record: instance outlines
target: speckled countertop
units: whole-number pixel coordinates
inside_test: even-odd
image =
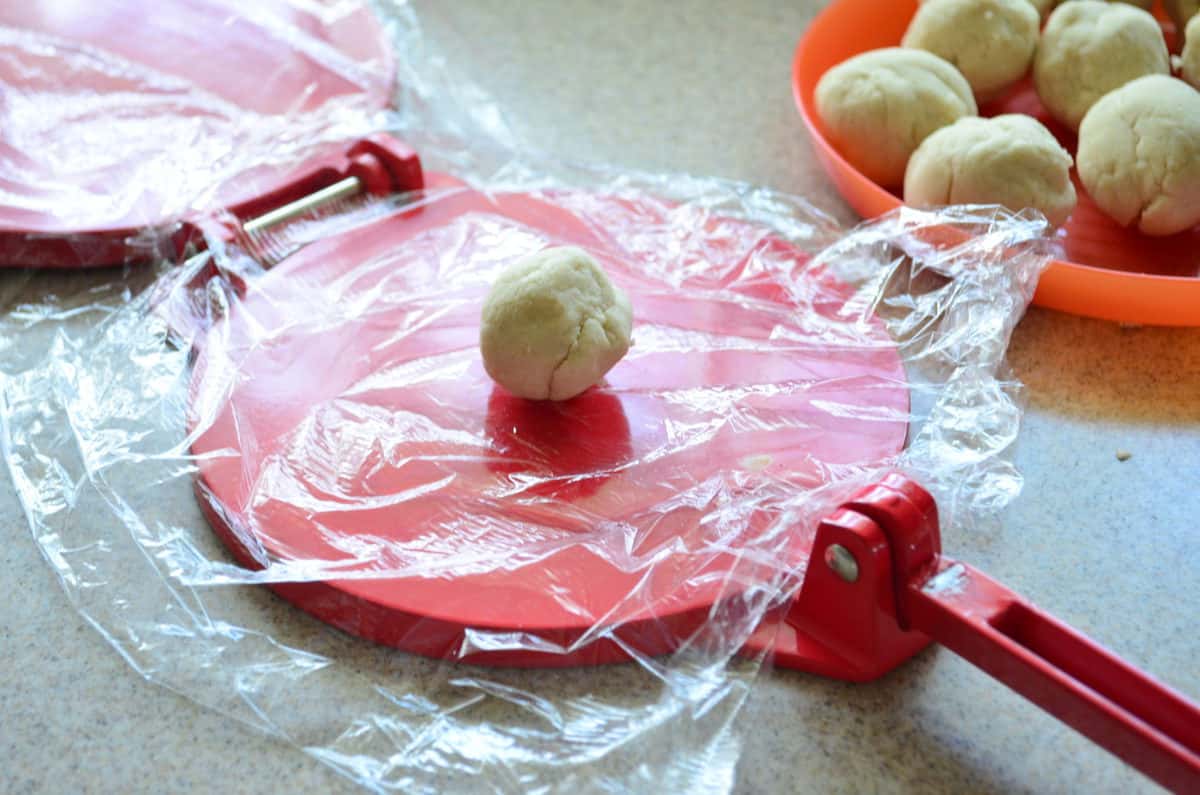
[[[1130,329],[1032,309],[1018,330],[1011,352],[1011,366],[1026,386],[1027,414],[1016,459],[1027,481],[1023,493],[992,532],[946,540],[950,552],[968,560],[1189,695],[1200,699],[1200,524],[1200,330]],[[787,73],[794,42],[821,4],[815,0],[649,3],[638,0],[460,0],[454,3],[415,0],[431,37],[467,43],[457,67],[504,103],[519,134],[552,153],[644,168],[680,170],[738,178],[805,195],[846,221],[852,218],[819,174],[791,102]],[[5,590],[0,605],[0,792],[351,792],[351,786],[306,756],[140,679],[72,609],[31,539],[7,479],[0,482],[0,562]],[[1154,792],[1146,780],[947,652],[931,651],[873,685],[846,685],[786,671],[764,674],[739,719],[745,741],[736,790],[748,793],[841,792]],[[19,287],[14,276],[0,276],[0,295],[54,289],[50,278]],[[596,688],[614,686],[612,677],[596,672]],[[280,607],[275,620],[294,620]]]

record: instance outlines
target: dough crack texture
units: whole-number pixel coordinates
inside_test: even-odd
[[[907,168],[904,194],[907,201],[915,206],[926,207],[954,204],[1001,204],[1016,212],[1027,207],[1038,208],[1054,226],[1064,223],[1076,204],[1076,194],[1070,178],[1072,159],[1050,132],[1034,119],[1022,115],[1008,114],[987,119],[971,117],[963,119],[930,135],[915,152]]]
[[[523,259],[500,274],[484,304],[479,341],[486,371],[495,381],[516,396],[538,400],[567,400],[581,393],[600,380],[629,350],[633,314],[628,297],[614,285],[594,259],[578,247],[549,248]]]
[[[569,358],[578,345],[579,340],[582,334],[586,319],[581,319],[574,336],[563,356],[555,366],[551,376],[551,390],[552,390],[554,378]]]
[[[1052,13],[1045,27],[1034,63],[1034,79],[1037,91],[1045,107],[1057,120],[1076,131],[1090,108],[1105,95],[1135,79],[1152,74],[1169,74],[1170,58],[1160,27],[1152,15],[1133,6],[1100,2],[1096,0],[1074,0],[1062,5]]]
[[[1170,77],[1155,75],[1140,78],[1105,96],[1090,109],[1081,126],[1077,161],[1080,179],[1098,206],[1117,222],[1151,235],[1169,235],[1187,230],[1200,222],[1200,95],[1183,82]]]
[[[869,178],[889,188],[903,184],[905,167],[913,151],[930,133],[963,117],[976,114],[977,108],[968,82],[948,61],[922,50],[890,48],[862,54],[830,69],[822,78],[816,89],[815,101],[824,127],[839,150]]]
[[[985,102],[1001,93],[1026,73],[1034,57],[1039,35],[1039,14],[1028,0],[927,0],[919,8],[903,38],[903,46],[930,52],[948,61],[963,74],[978,101]]]

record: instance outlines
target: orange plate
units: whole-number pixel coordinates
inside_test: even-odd
[[[1125,322],[1157,325],[1200,326],[1200,227],[1169,238],[1152,238],[1121,227],[1097,209],[1075,179],[1081,200],[1073,216],[1058,233],[1063,259],[1055,260],[1043,275],[1033,302],[1039,305],[1080,315]],[[902,205],[900,198],[862,175],[836,151],[823,132],[815,107],[814,90],[821,76],[831,67],[864,51],[898,45],[917,7],[916,0],[835,0],[813,23],[798,45],[793,66],[793,92],[819,160],[846,201],[865,217],[876,217]],[[1028,80],[1004,97],[981,108],[984,116],[1020,111],[1050,121]],[[1069,150],[1074,151],[1074,135],[1052,123],[1047,124]],[[1167,28],[1168,41],[1173,40],[1173,29]]]

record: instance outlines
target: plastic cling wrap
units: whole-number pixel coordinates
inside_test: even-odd
[[[367,3],[356,0],[267,0],[248,4],[223,0],[91,0],[84,2],[10,2],[0,7],[0,266],[68,267],[116,265],[169,252],[173,225],[197,211],[245,204],[308,170],[343,141],[380,128],[395,87],[395,59],[389,34]]]
[[[267,272],[234,247],[199,255],[93,323],[60,330],[45,361],[4,383],[4,451],[37,540],[77,607],[144,676],[287,740],[370,788],[434,792],[473,773],[479,790],[720,791],[730,787],[740,741],[729,726],[762,660],[738,655],[766,612],[792,597],[802,578],[816,521],[850,492],[890,470],[903,469],[936,493],[948,533],[961,533],[1020,488],[1007,456],[1020,418],[1002,370],[1003,351],[1044,261],[1041,222],[980,209],[941,214],[905,212],[857,229],[814,253],[806,252],[828,227],[798,218],[794,201],[705,181],[596,180],[584,184],[498,183],[487,190],[448,180],[303,248]],[[483,376],[476,343],[480,303],[497,270],[525,254],[559,243],[585,245],[632,296],[635,346],[599,387],[566,404],[530,404],[507,396]],[[305,619],[289,602],[345,631]]]
[[[340,37],[361,4],[337,2],[146,4],[195,7],[301,71],[313,67],[329,81],[302,85],[298,96],[325,100],[221,115],[245,98],[223,96],[223,83],[171,94],[184,81],[202,82],[218,74],[164,75],[125,70],[160,87],[138,111],[151,112],[183,97],[197,111],[176,137],[208,131],[221,150],[184,148],[206,166],[205,180],[157,179],[172,166],[147,137],[108,154],[143,153],[116,204],[71,193],[82,208],[156,210],[112,222],[127,268],[89,273],[0,274],[0,443],[37,544],[81,615],[145,678],[285,741],[371,790],[400,792],[725,792],[731,789],[742,740],[732,722],[764,660],[742,648],[771,610],[793,598],[806,569],[815,523],[847,495],[896,468],[918,479],[938,500],[945,534],[969,533],[1021,486],[1009,456],[1019,419],[1002,354],[1045,261],[1042,221],[981,208],[933,213],[904,212],[845,233],[802,198],[686,175],[647,175],[522,155],[503,123],[503,113],[472,87],[448,74],[447,59],[422,40],[415,17],[404,3],[385,4],[396,89],[386,112],[377,91],[391,90],[393,71],[360,46],[370,38]],[[552,244],[586,247],[633,299],[635,345],[604,384],[565,405],[520,402],[492,387],[477,356],[479,305],[497,271]],[[186,259],[142,223],[224,206],[221,185],[241,187],[260,164],[290,169],[311,147],[377,132],[382,125],[415,147],[425,167],[425,190],[326,212],[282,230],[289,253],[268,264],[219,234]],[[0,52],[35,59],[29,22],[1,21]],[[143,56],[81,49],[72,63],[105,75],[111,59]],[[46,198],[0,186],[0,215]],[[96,254],[96,239],[68,238],[68,254]],[[0,95],[0,118],[31,98]],[[7,146],[0,163],[30,164]]]

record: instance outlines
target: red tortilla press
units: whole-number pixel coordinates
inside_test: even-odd
[[[834,472],[890,460],[906,444],[909,392],[903,362],[882,323],[838,324],[852,290],[825,272],[760,268],[762,259],[803,261],[803,253],[755,224],[698,213],[688,238],[661,239],[684,208],[650,198],[579,191],[483,193],[445,175],[423,175],[416,153],[390,138],[376,137],[309,149],[301,162],[269,164],[231,174],[206,206],[229,208],[238,219],[229,236],[274,267],[251,282],[197,345],[189,412],[199,503],[220,538],[243,566],[271,569],[270,587],[292,604],[350,633],[411,652],[475,664],[542,666],[599,664],[670,652],[695,641],[712,615],[765,573],[786,566],[805,573],[797,597],[746,640],[745,654],[770,656],[779,665],[858,682],[881,676],[936,640],[1160,782],[1180,792],[1200,789],[1200,709],[973,569],[942,557],[936,507],[929,494],[904,476],[888,476],[812,526],[779,527],[787,518],[743,498],[758,488],[812,489]],[[171,203],[211,177],[210,163],[277,118],[300,120],[341,103],[363,112],[385,107],[392,83],[386,44],[366,7],[329,20],[277,4],[138,0],[139,36],[128,36],[129,2],[106,1],[75,15],[64,0],[0,8],[0,44],[16,56],[0,60],[1,99],[0,264],[69,267],[118,264],[144,253],[140,229],[168,229],[194,209]],[[493,389],[476,356],[478,306],[496,268],[549,243],[587,247],[634,300],[639,344],[602,387],[564,404],[534,406]],[[367,194],[408,197],[403,207],[292,252],[256,246],[258,237],[339,200]],[[195,224],[171,241],[198,240]],[[762,564],[750,552],[765,548],[776,556]],[[53,58],[28,43],[52,41]]]
[[[882,323],[860,324],[837,346],[829,334],[852,290],[819,269],[796,271],[792,285],[756,263],[761,256],[803,262],[805,255],[754,223],[697,215],[701,251],[658,256],[664,241],[652,239],[681,208],[659,200],[564,189],[535,194],[478,192],[445,175],[422,175],[416,155],[392,144],[391,189],[414,199],[383,217],[302,248],[250,285],[199,345],[191,388],[198,501],[215,530],[242,565],[273,570],[267,584],[286,600],[346,632],[411,652],[474,664],[544,666],[601,664],[669,652],[694,641],[708,619],[759,571],[745,560],[777,527],[769,509],[729,518],[719,496],[695,494],[700,482],[754,490],[758,472],[799,490],[821,484],[831,470],[887,460],[906,444],[909,392],[901,358]],[[942,557],[936,503],[905,476],[890,475],[827,516],[817,529],[796,527],[774,551],[805,577],[797,597],[748,639],[743,653],[769,655],[777,665],[858,682],[880,677],[935,641],[951,649],[1160,783],[1181,792],[1200,787],[1200,708],[967,565]],[[477,353],[478,308],[497,269],[534,249],[563,243],[588,248],[632,298],[640,339],[604,385],[563,404],[534,404],[508,396],[487,379]],[[730,413],[745,421],[681,443],[671,435]],[[714,395],[735,395],[728,404],[697,409]],[[683,337],[718,341],[701,348],[676,345]],[[649,241],[613,229],[644,229]]]

